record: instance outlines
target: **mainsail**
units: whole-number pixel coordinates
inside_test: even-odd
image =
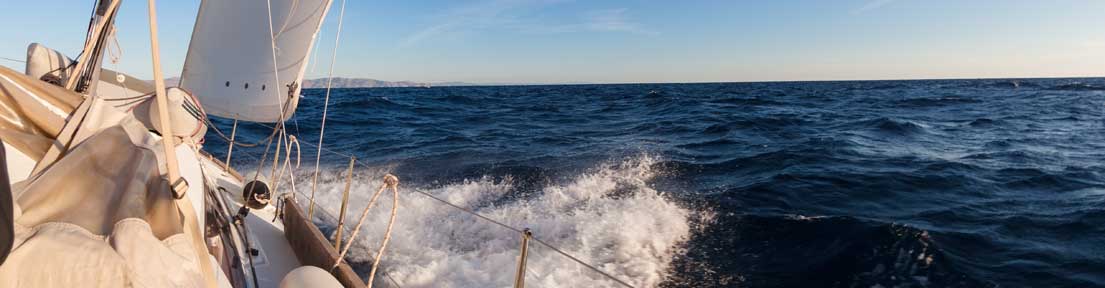
[[[233,1],[202,1],[181,77],[180,86],[192,92],[201,102],[210,115],[256,122],[274,122],[291,117],[298,103],[302,79],[314,41],[332,1],[326,0],[237,0]],[[271,15],[271,31],[269,19]]]

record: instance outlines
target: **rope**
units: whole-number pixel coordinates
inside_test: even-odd
[[[269,179],[275,181],[277,176],[276,172],[280,162],[281,153],[283,145],[285,139],[283,136],[287,132],[281,131],[281,137],[279,141],[277,141],[275,149],[273,154],[272,165],[271,170],[269,174]],[[284,128],[284,125],[279,127]]]
[[[375,274],[378,268],[380,260],[391,237],[397,214],[399,203],[399,196],[397,187],[398,183],[398,178],[389,174],[384,177],[385,183],[392,187],[393,195],[393,205],[389,221],[385,232],[385,236],[377,253],[373,263],[368,282],[368,287],[371,288],[374,282]],[[352,245],[353,238],[351,238],[348,245]],[[354,234],[357,232],[355,229]]]
[[[525,231],[484,216],[470,209],[466,208],[460,206],[439,198],[428,193],[417,189],[412,190],[417,193],[459,210],[495,224],[506,229],[525,235]],[[530,238],[535,241],[568,258],[573,261],[578,263],[626,287],[634,287],[626,282],[611,275],[590,264],[587,263],[565,252],[546,242],[535,237],[531,236]]]
[[[352,245],[353,239],[355,239],[371,207],[375,204],[379,197],[389,186],[385,181],[371,198],[369,202],[363,210],[356,226],[354,226],[354,230],[350,236],[350,240],[347,244],[342,247],[338,258],[343,259]],[[330,269],[332,270],[342,263],[338,262]],[[387,179],[387,176],[384,178]]]
[[[278,176],[283,177],[286,170],[291,178],[291,184],[293,188],[293,194],[295,191],[294,185],[295,181],[294,173],[289,172],[292,171],[287,169],[291,162],[291,155],[292,151],[290,146],[295,145],[296,159],[293,169],[298,169],[300,165],[300,160],[301,153],[298,139],[293,135],[289,135],[289,141],[285,151],[284,163],[281,166]],[[273,191],[276,191],[279,186],[279,181],[274,180],[280,178],[274,178]]]
[[[428,193],[417,189],[412,190],[419,194],[423,195],[446,205],[467,213],[507,229],[521,234],[524,233],[524,230],[513,227],[482,215],[476,212],[439,198]]]
[[[278,122],[278,127],[273,127],[273,132],[267,139],[267,143],[263,154],[258,165],[257,171],[254,175],[254,182],[258,179],[265,163],[272,143],[272,138],[277,134],[281,134],[277,142],[277,151],[274,152],[273,166],[270,176],[275,182],[276,176],[276,168],[279,164],[279,151],[282,143],[288,143],[287,135],[284,124],[288,106],[291,102],[290,99],[281,106]],[[275,83],[280,83],[279,72],[276,53],[275,33],[273,29],[271,0],[266,0],[269,32],[270,36],[270,45]],[[208,119],[207,121],[209,127],[214,127],[218,135],[232,145],[237,143],[229,139],[214,125]],[[273,90],[278,101],[280,100],[279,88]],[[293,91],[293,87],[290,83],[288,87],[289,99]],[[290,142],[286,149],[290,149]],[[203,119],[207,119],[205,115]]]
[[[145,99],[155,95],[153,94],[155,93],[145,93],[147,94],[142,94],[140,95],[127,97],[117,98],[102,98],[102,100],[107,101],[125,101],[141,99],[145,100]],[[124,88],[126,88],[125,85]],[[189,102],[184,102],[187,103]]]
[[[341,251],[338,258],[343,260],[346,254],[351,247],[365,220],[370,209],[375,203],[378,198],[387,188],[391,188],[393,195],[393,205],[390,218],[386,229],[384,238],[378,250],[374,259],[367,283],[367,287],[371,288],[374,283],[375,274],[378,268],[382,256],[391,237],[392,232],[397,215],[398,205],[398,178],[390,174],[384,175],[384,182],[380,189],[374,195],[363,211],[358,222],[350,236],[350,240]],[[339,266],[342,262],[338,261],[331,269],[332,270]]]
[[[113,24],[107,36],[113,39],[109,42],[105,48],[112,64],[117,64],[121,57],[123,53],[122,48],[118,41],[117,32],[117,28]],[[111,46],[115,46],[117,52],[112,51]],[[117,74],[119,70],[117,68],[116,72]]]
[[[279,69],[277,62],[275,37],[276,35],[273,29],[272,10],[271,0],[266,0],[269,32],[270,36],[270,45],[275,83],[280,84]],[[280,137],[277,143],[277,150],[285,140],[284,123],[287,110],[287,104],[291,102],[290,99],[281,106],[278,122],[279,129],[274,129],[274,134],[279,133]],[[253,180],[256,181],[260,175],[272,143],[272,138],[270,137],[266,145],[265,152],[262,157],[262,161],[258,163],[258,168]],[[274,153],[273,173],[270,173],[270,177],[275,177],[275,165],[278,165],[277,161],[279,150]],[[279,103],[281,97],[278,89],[273,89],[276,99]],[[291,85],[288,88],[289,97],[293,91]]]
[[[122,98],[110,99],[113,101],[118,101],[130,99],[136,99],[155,94],[153,93],[129,97],[128,92],[130,90],[126,82],[126,76],[120,72],[118,65],[119,61],[123,55],[122,47],[118,40],[117,27],[113,25],[108,36],[113,41],[108,43],[105,48],[110,58],[110,61],[116,75],[116,80],[122,87]],[[113,46],[116,48],[114,52],[111,48]],[[130,104],[141,102],[141,101],[129,103]]]
[[[324,104],[319,135],[319,140],[318,147],[322,147],[326,123],[329,99],[331,94],[334,67],[336,62],[337,49],[340,39],[343,23],[346,0],[342,0],[342,4],[339,15],[339,19],[332,56],[331,63],[329,69],[326,91],[324,100]],[[321,149],[317,149],[315,170],[312,181],[312,187],[309,207],[308,212],[309,217],[313,215],[314,201],[317,188],[317,181],[320,169]]]
[[[275,127],[257,123],[264,127],[271,128],[273,132],[271,133],[265,138],[253,143],[244,143],[237,141],[232,141],[231,137],[228,136],[215,125],[205,113],[203,119],[203,120],[206,125],[214,130],[218,136],[231,145],[234,145],[238,147],[250,148],[259,146],[263,142],[271,140],[277,133]],[[284,107],[286,108],[289,105],[290,101],[285,103]]]

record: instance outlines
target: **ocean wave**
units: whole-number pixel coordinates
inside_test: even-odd
[[[911,87],[907,82],[901,81],[864,81],[862,82],[858,82],[852,85],[848,86],[849,91],[850,90],[871,91],[884,90],[906,89]]]
[[[958,96],[942,96],[940,97],[934,97],[912,98],[904,99],[895,101],[897,106],[908,108],[935,107],[957,105],[979,103],[983,102],[981,100]]]
[[[978,118],[968,123],[969,126],[976,127],[991,127],[999,125],[1004,124],[1001,120],[996,120],[988,118]]]
[[[851,126],[857,127],[882,133],[904,136],[923,134],[927,133],[927,129],[923,126],[914,122],[902,120],[898,120],[886,117],[881,117],[878,118],[851,123]]]
[[[714,139],[712,140],[683,144],[678,145],[677,147],[689,149],[709,149],[727,147],[731,147],[742,143],[732,140],[728,139]]]
[[[1041,86],[1036,83],[1031,81],[1021,80],[1000,80],[987,83],[983,86],[991,88],[1028,88],[1037,88]]]
[[[458,94],[446,94],[448,95],[440,96],[434,100],[452,104],[469,105],[480,105],[483,101],[475,97]]]
[[[1030,191],[1034,192],[1047,191],[1076,191],[1088,188],[1104,188],[1101,183],[1090,180],[1096,177],[1090,171],[1067,171],[1055,172],[1032,168],[1020,169],[1008,169],[1002,169],[997,172],[1004,181],[1003,186],[1009,189]]]
[[[1016,79],[599,85],[354,89],[333,91],[326,130],[326,147],[358,155],[358,161],[380,166],[377,172],[358,168],[352,210],[357,210],[384,170],[403,177],[405,187],[420,187],[440,197],[451,197],[486,214],[539,229],[537,236],[550,238],[640,286],[861,287],[987,286],[989,280],[1002,286],[1085,287],[1105,285],[1105,258],[1099,257],[1105,220],[1104,134],[1099,131],[1105,121],[1100,78],[1073,79]],[[400,216],[404,237],[386,257],[388,274],[419,286],[501,286],[509,286],[517,245],[517,238],[405,192]],[[305,143],[317,143],[324,90],[308,90],[287,130]],[[541,260],[546,279],[528,281],[537,286],[604,286],[595,275],[571,263]],[[917,248],[915,241],[927,243],[936,273],[905,274],[890,259],[914,259],[918,254],[894,252],[885,247]],[[348,158],[323,154],[322,164],[334,173],[326,179],[328,208],[337,208]],[[234,149],[232,165],[256,167],[264,146]],[[236,130],[239,141],[254,142],[269,135],[270,129],[243,121]],[[658,252],[624,252],[616,239],[630,243],[651,242]],[[206,150],[223,159],[227,148],[214,133],[208,133]],[[364,273],[366,249],[377,242],[360,243],[354,265]],[[531,251],[532,259],[560,257],[539,247]],[[212,119],[228,133],[233,119]],[[741,221],[745,216],[771,219]],[[638,157],[642,150],[658,157]],[[632,261],[609,255],[631,255]],[[304,156],[315,151],[304,145]],[[777,240],[795,236],[796,242]]]
[[[704,134],[717,134],[726,133],[735,130],[748,130],[769,131],[780,132],[785,131],[789,128],[794,127],[801,126],[808,123],[806,120],[800,119],[798,115],[766,115],[762,117],[755,117],[722,123],[712,124],[700,130]]]
[[[928,231],[904,225],[876,223],[840,216],[820,216],[814,217],[783,215],[755,215],[729,213],[718,215],[712,224],[688,243],[690,253],[676,261],[672,284],[700,287],[973,287],[986,287],[994,285],[968,277],[960,272],[957,264],[948,260]],[[698,245],[727,248],[723,249],[694,249]],[[803,259],[797,262],[792,259]]]
[[[1092,84],[1077,82],[1062,84],[1050,87],[1049,90],[1070,91],[1105,91],[1105,86],[1096,85]]]
[[[663,193],[650,188],[647,182],[655,172],[651,168],[656,161],[651,157],[643,156],[623,162],[606,164],[558,184],[549,184],[529,198],[510,197],[516,182],[510,177],[497,179],[485,177],[428,188],[426,192],[515,227],[532,228],[536,237],[637,286],[657,286],[668,277],[670,264],[681,252],[680,246],[692,233],[690,220],[696,212],[680,206]],[[426,197],[401,190],[399,215],[387,253],[382,262],[382,270],[404,287],[475,287],[508,286],[512,283],[518,252],[519,235],[435,202]],[[539,245],[531,244],[527,284],[539,286],[602,287],[616,284]],[[380,206],[372,209],[360,239],[355,240],[350,259],[360,271],[380,242],[390,206],[390,197],[385,197]],[[378,182],[379,172],[357,175],[350,201],[350,211],[360,211]],[[345,181],[337,174],[320,179],[320,205],[335,211],[340,203],[339,192]]]
[[[758,106],[779,105],[784,104],[778,101],[777,101],[755,97],[757,98],[737,97],[732,97],[730,98],[726,98],[710,100],[709,103],[720,104],[725,104],[743,106]]]

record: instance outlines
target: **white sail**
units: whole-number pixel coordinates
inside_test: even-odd
[[[281,119],[280,113],[282,106],[287,105],[284,119],[290,118],[298,103],[302,79],[314,41],[331,3],[331,0],[267,0],[234,0],[230,1],[202,1],[179,84],[197,97],[210,115],[257,122],[275,122]],[[272,30],[275,34],[275,58],[279,81],[274,74],[272,42],[269,23],[269,6],[271,2]]]

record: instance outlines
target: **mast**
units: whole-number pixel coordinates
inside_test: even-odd
[[[83,49],[73,71],[66,73],[68,78],[64,87],[79,93],[88,94],[95,90],[98,80],[104,47],[106,46],[109,29],[114,25],[115,16],[122,0],[110,0],[106,2],[99,0],[90,21],[88,35]]]

